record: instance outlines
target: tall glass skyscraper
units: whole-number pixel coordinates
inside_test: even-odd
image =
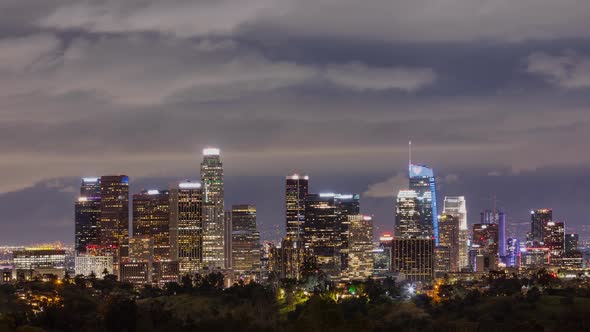
[[[423,165],[418,165],[410,163],[409,166],[409,188],[416,192],[419,207],[421,228],[427,234],[435,239],[435,243],[437,246],[439,242],[438,225],[438,215],[436,191],[436,184],[433,169]]]
[[[225,258],[224,203],[223,165],[220,159],[220,150],[216,148],[207,148],[203,150],[203,160],[201,164],[201,182],[203,186],[203,192],[204,196],[203,203],[203,266],[211,268],[225,268],[226,263]]]
[[[464,196],[447,196],[444,198],[443,215],[451,215],[459,220],[459,245],[458,270],[468,266],[468,235],[467,216],[466,201]]]
[[[168,190],[144,190],[139,193],[133,195],[133,220],[132,225],[133,233],[133,237],[145,237],[150,238],[153,242],[153,260],[157,261],[170,260],[170,237],[169,233],[170,223],[170,194]]]
[[[395,238],[418,238],[431,237],[427,232],[425,233],[422,228],[420,210],[417,194],[414,190],[400,190],[397,195],[396,202],[396,211]]]
[[[286,177],[285,189],[286,219],[286,232],[289,237],[293,239],[296,239],[303,236],[302,228],[305,220],[305,197],[308,193],[308,185],[309,179],[308,175],[302,176],[295,174],[294,175]]]
[[[102,176],[100,180],[101,192],[100,240],[100,245],[104,247],[113,254],[114,268],[117,275],[118,267],[121,257],[126,257],[128,253],[129,225],[129,178],[125,175],[113,175],[109,176]]]
[[[83,178],[80,189],[80,195],[75,204],[75,247],[76,255],[86,253],[86,245],[95,245],[99,244],[101,207],[100,192],[100,178],[92,177],[94,178]]]
[[[203,192],[201,183],[197,182],[181,182],[170,190],[170,232],[171,260],[179,262],[179,270],[181,274],[194,274],[200,269],[202,260],[203,244],[202,210],[203,202]]]
[[[260,274],[261,261],[260,242],[260,234],[257,230],[256,223],[256,207],[252,205],[232,205],[231,218],[232,232],[231,243],[232,253],[231,258],[232,262],[231,265],[233,269],[239,273],[257,276]]]

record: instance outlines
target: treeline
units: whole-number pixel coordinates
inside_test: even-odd
[[[334,289],[333,285],[309,281],[277,280],[266,285],[237,283],[228,289],[223,289],[223,275],[217,274],[186,276],[178,283],[171,283],[162,289],[147,287],[137,290],[110,277],[103,280],[74,279],[57,282],[30,282],[22,284],[0,286],[0,331],[95,331],[99,332],[138,331],[294,331],[506,331],[590,331],[590,285],[582,278],[566,285],[542,273],[529,279],[490,275],[489,279],[476,283],[443,283],[433,297],[408,293],[391,279],[381,281],[369,280],[349,285],[347,289]],[[44,298],[36,309],[18,297],[23,290],[35,298]]]

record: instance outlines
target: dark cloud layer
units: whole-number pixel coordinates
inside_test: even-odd
[[[71,177],[110,173],[126,173],[148,184],[192,174],[198,167],[200,148],[209,145],[221,146],[230,182],[230,201],[244,200],[262,205],[261,219],[267,238],[282,221],[282,202],[276,199],[283,175],[296,171],[311,173],[325,189],[332,180],[340,191],[366,192],[365,212],[374,212],[384,224],[391,216],[392,198],[382,197],[403,184],[408,138],[415,142],[418,159],[434,166],[444,179],[441,193],[465,194],[475,210],[484,205],[474,202],[494,191],[488,174],[499,174],[507,180],[505,198],[516,215],[537,204],[553,206],[576,225],[588,222],[581,217],[589,196],[577,191],[576,178],[564,175],[590,166],[586,142],[590,141],[590,58],[589,19],[590,3],[574,0],[450,1],[295,1],[291,0],[203,1],[119,1],[8,0],[0,3],[0,170],[5,176],[0,183],[0,205],[5,205],[0,242],[28,239],[21,225],[47,227],[47,237],[67,240],[71,234],[71,190],[65,190],[52,179],[67,179],[67,188],[78,185]],[[546,179],[547,187],[541,196],[537,182]],[[574,201],[564,199],[570,189],[578,195]],[[39,202],[34,209],[23,209],[27,201]],[[249,180],[270,175],[260,185]],[[258,188],[252,193],[243,188],[249,184]]]

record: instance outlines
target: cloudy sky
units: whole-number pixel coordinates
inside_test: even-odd
[[[590,221],[587,216],[590,156],[587,143],[590,139],[590,2],[586,0],[203,0],[117,0],[0,0],[0,210],[0,244],[58,240],[73,243],[73,201],[80,176],[121,173],[130,175],[133,191],[149,187],[165,187],[178,178],[198,177],[200,150],[207,145],[221,147],[227,176],[228,203],[256,203],[258,207],[263,238],[277,238],[284,225],[282,194],[284,176],[295,171],[311,174],[313,191],[333,190],[363,193],[363,210],[376,216],[380,230],[393,229],[393,191],[405,186],[408,139],[413,140],[415,161],[433,166],[439,178],[439,196],[465,194],[469,202],[470,222],[476,222],[479,210],[490,206],[494,194],[514,225],[527,222],[529,208],[552,207],[558,219],[567,221],[568,229],[577,231]]]

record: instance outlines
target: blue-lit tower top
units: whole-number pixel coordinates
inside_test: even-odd
[[[421,226],[425,232],[434,237],[437,246],[439,243],[438,216],[436,189],[436,183],[433,169],[424,165],[413,164],[411,160],[411,140],[409,143],[409,184],[410,190],[414,190],[417,194],[421,213]]]

